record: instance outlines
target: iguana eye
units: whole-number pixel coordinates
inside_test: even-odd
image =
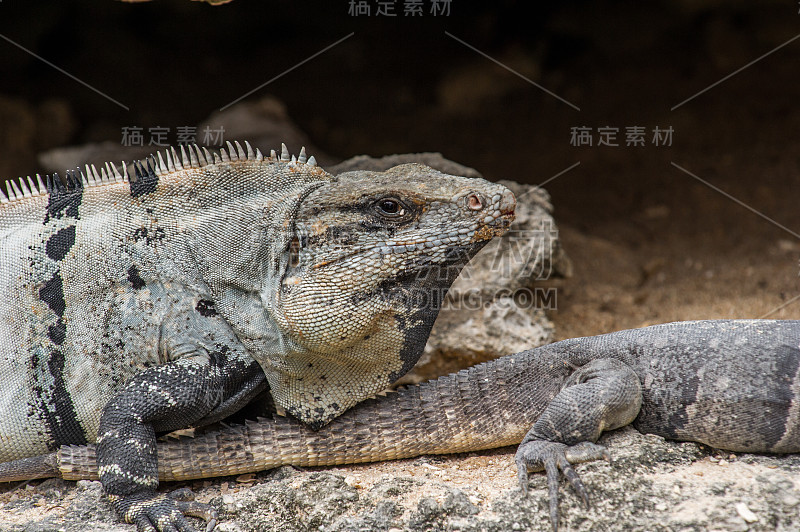
[[[404,206],[400,201],[393,198],[383,198],[376,202],[375,206],[379,213],[385,216],[396,217],[402,216],[406,213]]]

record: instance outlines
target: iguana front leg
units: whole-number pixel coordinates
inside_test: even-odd
[[[168,341],[167,354],[181,357],[175,361],[148,369],[134,376],[106,406],[101,417],[97,442],[97,459],[100,479],[115,511],[127,522],[136,524],[138,530],[191,530],[184,515],[203,517],[209,521],[209,528],[213,527],[215,515],[207,506],[191,502],[179,502],[156,492],[158,477],[156,434],[209,423],[234,413],[267,387],[262,368],[238,348],[233,334],[206,322],[206,332],[189,327],[193,334]],[[175,320],[182,328],[196,319],[191,317]],[[162,333],[175,333],[177,328],[169,326]]]
[[[640,381],[633,369],[624,363],[614,359],[599,359],[586,364],[570,375],[561,390],[552,400],[518,447],[515,459],[522,494],[527,494],[529,472],[545,470],[547,476],[550,505],[550,515],[553,531],[558,530],[558,492],[559,470],[563,473],[588,508],[589,502],[588,492],[571,464],[604,458],[609,459],[606,448],[594,443],[604,430],[612,430],[631,423],[638,414],[642,403],[642,393]]]

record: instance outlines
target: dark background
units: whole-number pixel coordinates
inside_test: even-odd
[[[479,170],[490,180],[509,179],[545,186],[552,196],[566,251],[575,263],[575,277],[561,283],[556,319],[561,337],[667,320],[718,317],[800,317],[798,262],[800,257],[799,160],[800,39],[793,41],[678,108],[673,107],[800,34],[800,5],[796,2],[569,2],[541,5],[522,1],[474,2],[451,0],[449,16],[433,16],[426,0],[422,17],[403,17],[403,1],[396,2],[397,18],[376,15],[378,3],[370,0],[372,16],[348,16],[349,0],[323,2],[238,0],[217,8],[189,0],[130,4],[113,1],[33,2],[2,0],[0,12],[0,179],[44,171],[36,155],[52,147],[121,139],[121,127],[195,126],[211,113],[353,32],[352,36],[249,96],[250,101],[270,94],[283,102],[299,128],[333,158],[432,150]],[[130,108],[125,110],[6,40],[9,39]],[[581,109],[576,109],[499,66],[454,38],[460,39]],[[571,127],[593,128],[594,146],[571,146]],[[617,146],[597,146],[597,127],[618,127]],[[645,146],[625,146],[625,127],[644,126]],[[673,128],[672,146],[654,146],[651,135],[653,128]]]

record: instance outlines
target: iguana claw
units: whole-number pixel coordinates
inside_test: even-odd
[[[545,470],[548,483],[550,520],[552,525],[553,532],[557,532],[559,519],[558,510],[558,494],[559,474],[560,470],[580,497],[586,507],[590,506],[589,494],[585,486],[570,464],[600,459],[610,460],[607,448],[590,442],[584,442],[571,446],[560,443],[544,441],[531,441],[520,444],[515,457],[518,480],[523,494],[527,496],[528,486],[528,473],[538,471]]]
[[[193,501],[180,501],[182,502],[177,502],[178,508],[184,515],[203,519],[206,523],[206,532],[212,532],[216,526],[218,515],[213,508],[206,504]]]
[[[109,497],[114,507],[126,522],[136,524],[138,532],[189,532],[195,530],[185,517],[189,516],[204,519],[207,523],[205,531],[210,532],[215,528],[218,516],[215,510],[208,505],[194,501],[176,500],[171,496],[143,492],[137,495],[133,495],[122,498],[116,497]]]

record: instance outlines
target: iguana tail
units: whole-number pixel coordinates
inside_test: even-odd
[[[12,462],[0,463],[0,482],[24,481],[36,479],[56,477],[61,478],[62,473],[59,467],[57,453],[50,453],[52,454],[43,455],[11,461]]]
[[[159,480],[170,481],[232,475],[264,470],[283,465],[316,466],[371,462],[412,457],[424,454],[446,454],[486,449],[519,443],[548,401],[558,390],[558,382],[539,382],[545,368],[534,367],[521,356],[509,356],[501,363],[493,361],[419,385],[411,386],[375,399],[366,400],[320,430],[312,430],[295,419],[281,416],[226,427],[196,436],[158,442]],[[0,482],[22,479],[56,476],[67,480],[98,479],[95,445],[61,447],[55,454],[0,464]],[[497,382],[505,384],[504,388],[497,390]],[[25,467],[23,461],[30,461],[33,466]]]

